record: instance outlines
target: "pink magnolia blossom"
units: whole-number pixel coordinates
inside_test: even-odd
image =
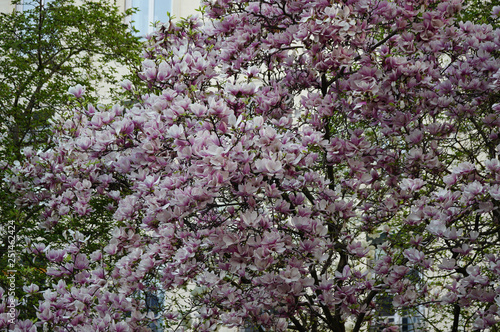
[[[72,94],[75,97],[79,99],[79,98],[83,97],[84,93],[85,93],[85,89],[82,85],[78,84],[77,85],[69,88],[68,90],[68,94]]]
[[[145,331],[154,324],[163,324],[164,330],[211,331],[222,325],[239,328],[250,324],[268,331],[344,331],[349,322],[355,332],[366,329],[381,310],[378,299],[391,294],[393,308],[403,315],[411,308],[422,309],[429,326],[440,324],[433,312],[453,313],[449,320],[463,321],[464,329],[488,329],[497,322],[500,267],[497,207],[500,196],[498,123],[499,60],[495,52],[500,46],[498,28],[457,21],[463,9],[456,0],[432,1],[259,1],[255,2],[214,0],[207,2],[203,19],[193,17],[161,26],[149,36],[139,77],[142,87],[123,81],[120,86],[137,96],[132,106],[88,106],[71,110],[64,119],[53,121],[53,145],[46,151],[25,150],[25,162],[11,165],[5,183],[18,198],[18,206],[33,209],[41,230],[22,255],[46,265],[46,283],[24,288],[27,302],[39,297],[32,323],[17,322],[15,328],[94,331]],[[81,100],[85,88],[77,86],[68,91]],[[58,231],[67,227],[80,229],[68,229],[51,244]],[[8,322],[0,315],[0,327]],[[386,331],[399,329],[385,324]]]

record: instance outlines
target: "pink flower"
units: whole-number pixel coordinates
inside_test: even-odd
[[[440,220],[432,220],[428,226],[426,227],[426,231],[427,230],[431,233],[438,236],[443,236],[446,231],[446,227],[444,222]]]
[[[475,196],[481,194],[483,190],[483,185],[477,181],[472,182],[474,183],[470,183],[464,187],[464,193],[465,193],[471,196]]]
[[[23,286],[23,290],[27,293],[32,294],[37,293],[39,289],[39,286],[35,284],[32,284],[28,286]]]
[[[207,115],[207,107],[203,105],[197,104],[194,104],[190,105],[190,110],[198,117],[202,117],[206,115]]]
[[[258,171],[261,172],[274,174],[279,173],[282,171],[282,164],[280,161],[268,159],[258,159],[255,164]]]
[[[132,89],[132,82],[130,80],[127,79],[123,80],[120,84],[120,85],[124,90],[131,91]]]
[[[63,250],[51,250],[47,251],[46,254],[45,254],[47,258],[48,259],[52,262],[62,262],[63,258],[64,259],[66,252]]]
[[[118,332],[127,332],[131,331],[130,327],[129,326],[126,322],[120,322],[115,325],[115,331]]]
[[[494,6],[492,9],[491,17],[494,19],[498,18],[499,16],[500,18],[500,6]]]
[[[497,185],[494,185],[489,188],[489,192],[492,198],[496,200],[500,200],[500,186],[496,184]]]
[[[461,162],[463,163],[459,163],[455,168],[454,166],[453,170],[452,170],[454,174],[458,174],[458,175],[470,173],[470,172],[475,171],[475,166],[472,164],[468,162]]]
[[[76,255],[74,263],[74,267],[81,270],[86,269],[89,267],[89,262],[86,255],[81,253]]]
[[[37,317],[43,322],[52,320],[54,316],[48,303],[45,302],[40,305],[40,306],[37,313]]]
[[[485,163],[486,168],[493,172],[497,172],[500,171],[500,161],[497,159],[489,159],[491,160],[487,160]]]
[[[438,264],[438,267],[445,270],[449,270],[451,271],[455,269],[456,265],[456,260],[452,258],[453,259],[449,259],[445,258],[439,266]]]
[[[75,97],[79,99],[82,98],[85,92],[85,88],[82,85],[78,84],[77,85],[69,88],[68,90],[68,94],[72,94]]]
[[[89,149],[92,144],[92,140],[88,137],[81,137],[76,141],[76,145],[81,149],[85,151],[85,150]]]
[[[164,61],[162,61],[158,67],[157,80],[161,82],[164,81],[172,75],[172,68]]]
[[[184,130],[182,126],[174,125],[167,130],[168,135],[169,135],[173,138],[179,139],[180,138],[184,135]]]
[[[424,253],[416,249],[412,248],[410,249],[406,249],[404,252],[404,257],[406,257],[410,262],[414,263],[418,263],[422,261],[425,257]]]
[[[418,190],[423,187],[426,183],[426,182],[420,179],[403,179],[401,185],[400,183],[400,188],[405,191],[414,192]]]

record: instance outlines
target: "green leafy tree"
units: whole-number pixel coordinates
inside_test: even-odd
[[[461,12],[460,20],[465,22],[469,21],[476,24],[491,24],[494,28],[498,28],[499,24],[499,19],[498,14],[499,10],[494,10],[494,8],[500,6],[500,0],[491,0],[487,1],[479,0],[468,0],[463,3],[464,10]]]
[[[47,121],[53,114],[66,106],[68,102],[67,92],[69,87],[80,84],[95,92],[102,84],[90,84],[90,82],[116,83],[116,66],[110,65],[110,61],[120,65],[133,65],[137,63],[139,44],[138,39],[132,35],[124,21],[125,16],[132,12],[120,13],[118,8],[107,1],[85,1],[78,5],[70,0],[55,0],[44,4],[42,0],[38,0],[25,6],[26,10],[17,10],[0,16],[0,119],[5,126],[1,129],[6,133],[7,142],[5,152],[16,155],[24,147],[46,143],[48,134],[45,130]],[[14,5],[22,6],[17,0]]]
[[[11,176],[6,165],[15,162],[22,162],[22,150],[27,149],[46,149],[51,146],[49,120],[55,115],[64,116],[64,110],[68,110],[78,102],[94,102],[105,87],[115,85],[119,77],[116,68],[134,68],[139,61],[140,40],[132,34],[124,19],[133,11],[122,12],[113,2],[105,0],[75,2],[71,0],[56,0],[50,1],[37,0],[28,2],[13,1],[13,12],[0,14],[0,159],[2,163],[0,170],[0,180]],[[9,270],[16,270],[15,287],[18,295],[24,287],[34,283],[43,287],[45,276],[45,262],[25,258],[26,252],[22,249],[30,246],[29,242],[34,239],[40,240],[40,229],[36,225],[37,209],[18,209],[15,203],[16,198],[2,180],[0,191],[0,221],[1,225],[0,264],[0,287],[7,291],[10,287]],[[105,207],[107,203],[101,200],[92,202],[93,208],[101,212],[99,218],[87,218],[84,222],[73,218],[45,233],[42,242],[55,245],[66,235],[66,229],[81,230],[82,234],[93,239],[94,247],[105,240],[108,227]],[[67,92],[73,86],[86,87],[85,99],[79,100]],[[30,304],[26,303],[26,310],[18,311],[28,316],[33,315],[29,310]]]

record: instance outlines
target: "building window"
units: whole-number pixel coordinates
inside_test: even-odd
[[[423,325],[423,321],[422,317],[417,315],[413,315],[413,316],[404,317],[402,318],[401,331],[404,332],[417,332],[422,330]]]
[[[136,8],[137,12],[132,15],[132,24],[134,28],[138,30],[138,35],[143,37],[152,32],[153,32],[153,24],[158,22],[163,23],[168,22],[168,17],[167,13],[172,11],[172,0],[131,0],[131,7]]]
[[[54,0],[26,0],[17,5],[17,10],[23,11],[32,10],[40,6],[45,6],[45,5]]]
[[[419,332],[424,330],[424,323],[422,313],[424,312],[424,308],[419,306],[413,310],[401,310],[397,311],[393,306],[394,294],[381,293],[375,297],[376,312],[374,319],[370,324],[369,331],[372,332],[381,332],[389,325],[393,325],[398,326],[400,332]],[[378,247],[388,240],[388,234],[382,232],[378,237],[374,238],[369,237],[367,240],[375,247],[375,254],[374,260],[378,260],[384,255],[384,251]],[[404,276],[416,285],[421,281],[422,277],[420,273],[417,270],[413,269]]]
[[[386,315],[386,313],[380,312],[376,314],[378,314],[375,318],[370,324],[369,331],[372,332],[379,332],[383,331],[385,327],[389,325],[393,325],[398,326],[400,332],[417,332],[424,331],[425,323],[424,325],[423,317],[418,313],[412,313],[404,311],[400,313],[395,312],[391,315]]]

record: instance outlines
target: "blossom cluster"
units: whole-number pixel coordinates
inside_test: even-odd
[[[255,1],[208,1],[204,19],[192,18],[160,27],[149,39],[139,75],[149,90],[127,106],[97,107],[90,105],[72,111],[70,116],[54,124],[54,147],[47,151],[26,150],[27,163],[13,169],[17,174],[9,179],[13,191],[23,193],[18,203],[43,206],[39,225],[48,232],[69,218],[82,221],[102,212],[91,204],[98,197],[109,202],[114,231],[98,251],[86,252],[87,238],[77,231],[56,249],[39,240],[26,250],[47,261],[48,284],[25,292],[43,292],[34,326],[22,321],[16,327],[22,331],[44,326],[53,330],[142,331],[157,323],[173,330],[211,331],[221,325],[239,327],[251,324],[275,331],[309,331],[311,326],[327,331],[341,331],[350,320],[356,331],[377,319],[379,297],[390,296],[395,309],[416,310],[425,304],[429,322],[445,317],[465,328],[485,329],[497,323],[500,316],[500,214],[500,140],[499,135],[500,31],[489,26],[456,21],[461,9],[460,1],[297,0]],[[196,284],[197,288],[186,301],[168,300],[159,311],[151,311],[141,294],[154,291],[171,292]],[[86,92],[81,86],[70,91],[78,99]],[[124,81],[122,88],[134,92],[131,82]],[[371,239],[385,237],[385,243],[375,244]]]

